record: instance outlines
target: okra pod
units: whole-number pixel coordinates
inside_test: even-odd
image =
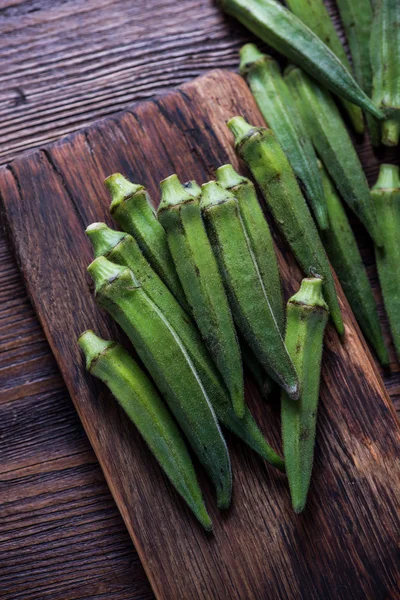
[[[400,129],[400,9],[400,0],[380,0],[375,9],[370,41],[370,52],[373,74],[373,99],[375,103],[386,115],[386,119],[382,124],[382,143],[389,146],[395,146],[399,143]]]
[[[320,279],[311,278],[303,280],[299,291],[288,301],[287,310],[287,327],[285,340],[289,352],[298,372],[301,386],[301,396],[297,403],[292,402],[282,392],[281,406],[282,435],[286,470],[288,478],[293,508],[296,513],[301,513],[305,506],[311,477],[316,431],[317,409],[318,405],[323,337],[328,315],[328,309],[322,294],[322,283]]]
[[[291,107],[293,101],[281,73],[278,63],[271,57],[261,53],[254,44],[246,44],[240,51],[240,72],[245,76],[254,97],[267,124],[271,128],[284,151],[294,172],[301,184],[318,225],[322,229],[326,229],[328,225],[328,220],[321,180],[318,171],[316,155],[311,141],[308,136],[304,134],[304,130],[300,131],[296,112]]]
[[[110,210],[113,217],[121,228],[136,239],[146,259],[168,287],[180,303],[186,308],[185,296],[174,268],[173,262],[171,257],[165,232],[157,218],[149,196],[144,186],[132,183],[120,174],[116,173],[105,179],[105,184],[111,195],[112,200]]]
[[[367,95],[371,98],[372,92],[372,70],[369,46],[373,15],[371,0],[341,0],[337,0],[337,4],[345,31],[351,54],[355,79]],[[366,117],[371,141],[374,146],[378,146],[380,142],[380,124],[370,113],[366,113]]]
[[[208,531],[212,529],[212,523],[205,506],[192,462],[185,443],[175,422],[159,395],[152,382],[124,348],[120,344],[102,339],[90,331],[86,331],[79,337],[78,342],[85,356],[87,370],[106,384],[131,421],[133,422],[166,475],[172,484],[185,501],[204,528]]]
[[[347,55],[334,26],[323,0],[286,0],[286,3],[291,11],[308,27],[327,45],[338,58],[347,70],[352,74],[352,69],[347,57]],[[343,106],[348,114],[354,128],[357,133],[362,133],[364,129],[362,110],[359,107],[345,100],[342,100]]]
[[[136,240],[126,233],[114,231],[102,223],[95,223],[88,227],[86,231],[93,245],[95,257],[104,256],[112,262],[130,268],[136,280],[141,284],[143,289],[165,316],[178,335],[186,349],[197,371],[218,419],[224,426],[240,438],[263,458],[282,471],[283,467],[283,462],[267,443],[252,416],[246,405],[243,418],[236,417],[230,397],[208,352],[197,328],[190,317],[184,311],[175,298],[151,267],[141,252]]]
[[[338,95],[374,114],[377,118],[382,119],[383,115],[358,85],[350,73],[333,52],[306,26],[294,15],[280,3],[275,0],[219,0],[221,7],[229,14],[235,17],[245,26],[256,35],[290,60],[303,68],[313,77],[333,92]]]
[[[323,278],[324,294],[329,307],[331,316],[339,335],[344,335],[344,328],[332,274],[328,260],[317,230],[296,180],[295,176],[281,147],[272,131],[266,128],[250,126],[242,117],[235,117],[228,122],[228,126],[235,136],[235,143],[238,153],[248,166],[266,201],[276,222],[289,244],[300,265],[306,274],[311,277],[318,276]]]
[[[397,355],[400,360],[400,240],[399,236],[400,228],[400,174],[398,166],[387,164],[381,164],[377,183],[372,188],[371,194],[376,207],[378,221],[385,234],[383,248],[375,248],[375,252],[379,279],[381,285],[384,302]]]
[[[194,197],[196,198],[200,198],[201,194],[201,188],[194,179],[189,181],[183,184],[184,188]]]
[[[210,241],[219,266],[220,275],[223,279],[236,325],[270,376],[286,390],[292,399],[297,399],[299,394],[297,375],[286,348],[260,275],[256,259],[252,250],[240,212],[238,202],[233,194],[221,187],[218,183],[212,181],[202,186],[201,209]]]
[[[254,184],[247,178],[242,176],[233,169],[231,164],[220,166],[216,171],[217,182],[225,189],[231,192],[238,202],[240,213],[253,254],[256,260],[259,273],[275,318],[282,336],[284,334],[285,324],[285,314],[280,275],[272,237],[268,224],[265,218],[257,197],[257,193]]]
[[[387,365],[389,361],[388,355],[381,329],[376,305],[370,284],[357,244],[355,237],[340,199],[333,184],[323,166],[319,163],[324,187],[326,203],[329,211],[330,227],[327,231],[321,231],[321,237],[326,251],[356,318],[365,336],[372,346],[378,358],[383,365]]]
[[[219,508],[226,508],[230,505],[232,484],[231,466],[228,451],[214,412],[197,372],[189,355],[178,335],[162,312],[136,281],[132,273],[128,268],[114,264],[100,256],[89,265],[88,270],[95,283],[95,294],[98,304],[108,312],[125,331],[175,417],[191,446],[208,473],[217,491],[217,500]]]
[[[382,235],[377,223],[375,209],[371,200],[367,181],[359,159],[341,116],[329,92],[323,89],[298,68],[290,67],[286,72],[286,80],[296,101],[299,112],[309,135],[324,165],[338,189],[343,199],[349,207],[358,216],[377,245],[382,244]]]
[[[158,210],[159,219],[165,229],[171,254],[191,311],[207,346],[229,391],[236,414],[241,418],[244,413],[244,392],[243,371],[240,350],[229,305],[218,269],[201,217],[199,199],[191,195],[182,185],[175,174],[161,182],[162,197]]]

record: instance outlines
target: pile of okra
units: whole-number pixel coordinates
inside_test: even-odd
[[[364,115],[372,144],[397,145],[400,131],[400,1],[377,0],[373,11],[370,0],[337,0],[352,56],[352,68],[322,0],[286,0],[287,8],[274,0],[221,0],[222,8],[292,62],[282,74],[277,62],[250,43],[240,50],[240,68],[268,126],[256,128],[237,115],[228,122],[238,154],[247,167],[252,180],[235,171],[230,163],[216,168],[216,179],[200,185],[193,181],[182,184],[175,173],[161,182],[161,200],[156,213],[145,187],[116,173],[104,181],[112,198],[110,210],[121,232],[96,222],[86,229],[96,255],[88,270],[95,284],[95,296],[99,306],[111,315],[127,335],[147,372],[117,343],[101,339],[90,329],[78,338],[89,372],[105,382],[143,437],[165,473],[205,529],[212,528],[188,449],[189,445],[215,486],[218,508],[227,509],[231,503],[232,479],[230,456],[220,426],[231,431],[261,457],[286,474],[294,511],[299,514],[305,507],[312,471],[324,330],[330,316],[340,338],[346,335],[329,262],[333,265],[358,322],[382,364],[389,362],[372,291],[346,211],[353,211],[365,227],[375,247],[379,277],[396,350],[400,357],[400,174],[397,166],[382,163],[376,184],[371,192],[342,116],[342,110],[358,134],[364,131]],[[244,368],[251,374],[265,397],[275,385],[281,387],[281,425],[284,459],[269,445],[247,407],[244,392]],[[271,234],[257,195],[261,194],[273,219],[287,241],[305,276],[297,293],[284,305],[279,270]]]

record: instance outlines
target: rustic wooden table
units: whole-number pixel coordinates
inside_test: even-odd
[[[0,456],[0,597],[5,600],[146,599],[154,596],[65,388],[40,326],[32,309],[5,235],[0,232]],[[166,90],[215,67],[236,68],[238,47],[251,37],[240,27],[220,15],[212,0],[139,0],[67,0],[57,3],[47,0],[0,0],[0,113],[1,131],[0,164],[4,164],[22,152],[46,143],[120,109],[129,103]],[[393,401],[400,407],[400,376],[394,363],[384,377]],[[372,282],[377,282],[374,267],[367,251],[366,258]]]

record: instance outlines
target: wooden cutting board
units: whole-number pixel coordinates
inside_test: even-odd
[[[227,513],[219,514],[209,483],[200,471],[200,478],[214,525],[213,535],[204,533],[166,479],[135,430],[101,383],[86,375],[75,337],[89,326],[105,337],[120,338],[116,328],[94,303],[86,267],[93,255],[83,229],[94,220],[112,223],[108,213],[109,199],[102,181],[115,170],[147,186],[157,202],[159,181],[175,171],[182,179],[204,181],[212,177],[215,168],[228,161],[239,167],[225,121],[238,113],[257,125],[263,121],[241,77],[230,72],[216,71],[155,100],[135,105],[126,111],[52,145],[19,158],[0,172],[0,190],[13,244],[29,292],[73,400],[157,597],[171,599],[360,598],[386,599],[398,597],[396,559],[399,491],[398,430],[394,411],[376,367],[340,289],[340,295],[346,329],[346,340],[341,344],[331,324],[327,327],[314,475],[307,508],[302,516],[293,515],[286,480],[231,436],[227,435],[234,471],[234,503]],[[279,448],[279,403],[262,401],[251,381],[246,383],[249,404],[271,443]],[[287,298],[298,286],[302,276],[287,246],[274,227],[274,235]]]

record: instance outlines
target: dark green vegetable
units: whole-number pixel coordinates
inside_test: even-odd
[[[347,57],[346,52],[340,40],[323,0],[286,0],[286,3],[291,11],[325,43],[339,59],[344,67],[352,74],[352,69]],[[364,129],[363,117],[361,109],[357,106],[343,99],[343,105],[346,110],[356,132],[362,133]]]
[[[369,192],[368,184],[358,156],[338,110],[329,92],[321,88],[310,78],[298,68],[290,67],[286,72],[285,78],[296,101],[299,112],[309,135],[322,161],[344,200],[360,219],[376,244],[380,245],[382,241],[382,235],[377,223],[375,210]]]
[[[240,213],[238,202],[233,194],[224,189],[215,182],[210,182],[202,186],[201,209],[209,238],[219,266],[220,273],[225,285],[235,322],[247,343],[252,349],[269,375],[286,390],[292,399],[297,399],[299,393],[297,375],[287,351],[259,272],[256,259],[252,250]]]
[[[381,227],[385,234],[383,248],[375,248],[376,262],[386,310],[397,355],[400,360],[400,174],[398,166],[387,164],[381,164],[377,183],[372,188],[371,194],[376,207],[378,220]]]
[[[321,231],[321,237],[331,263],[339,279],[345,294],[360,326],[364,334],[374,349],[382,365],[388,365],[389,359],[382,333],[375,301],[366,271],[351,227],[340,199],[333,184],[321,163],[320,164],[322,177],[331,226],[327,231]]]
[[[142,254],[136,241],[128,234],[112,230],[102,223],[97,223],[88,227],[87,233],[93,245],[96,258],[103,255],[111,262],[129,267],[143,289],[163,313],[183,343],[195,367],[218,419],[224,426],[240,438],[263,458],[280,470],[284,470],[283,462],[267,443],[251,415],[249,409],[245,407],[244,418],[238,418],[233,409],[231,400],[207,351],[200,335],[191,318],[187,315],[169,290],[153,270]],[[266,376],[262,380],[267,393]]]
[[[117,322],[127,334],[143,362],[169,406],[191,446],[208,473],[217,491],[217,500],[219,508],[228,508],[231,499],[232,479],[230,461],[226,445],[213,410],[199,376],[187,351],[179,337],[163,313],[137,282],[128,268],[116,265],[101,256],[92,262],[88,270],[94,281],[96,300]]]
[[[278,63],[271,57],[261,53],[254,44],[246,44],[240,51],[241,62],[240,71],[245,77],[268,126],[271,128],[284,151],[294,172],[302,186],[320,229],[326,229],[329,224],[326,206],[314,148],[308,136],[304,133],[304,129],[300,131],[298,116],[292,106],[293,102],[291,95],[281,73]]]
[[[373,15],[371,0],[337,0],[337,5],[339,9],[341,18],[346,34],[350,49],[355,78],[359,85],[369,97],[372,95],[372,68],[370,58],[370,38]],[[380,124],[370,113],[366,113],[366,117],[371,141],[374,146],[378,146],[380,142]]]
[[[344,328],[339,305],[330,266],[313,220],[300,190],[293,172],[283,151],[271,130],[252,126],[247,123],[240,117],[235,117],[228,122],[228,126],[232,131],[235,137],[236,147],[239,154],[247,164],[256,182],[259,186],[277,224],[286,238],[296,258],[307,275],[323,277],[324,283],[324,294],[330,309],[331,316],[339,335],[344,335]]]
[[[384,145],[393,146],[398,145],[400,132],[400,0],[380,0],[376,5],[370,40],[370,52],[373,74],[373,99],[375,103],[386,115],[386,119],[382,125],[382,141]]]
[[[221,7],[263,40],[296,64],[300,66],[321,83],[333,92],[370,112],[381,120],[384,116],[360,88],[346,68],[332,51],[307,27],[294,15],[280,3],[274,0],[219,0]]]
[[[291,495],[293,508],[296,513],[301,513],[305,506],[311,477],[315,441],[320,379],[320,374],[324,332],[328,316],[328,308],[323,298],[322,291],[322,280],[314,279],[303,279],[300,289],[289,301],[287,307],[287,327],[285,340],[290,354],[298,372],[301,386],[301,395],[298,403],[293,403],[282,392],[281,407],[282,433],[285,462]]]
[[[166,232],[169,246],[177,272],[193,315],[208,349],[216,364],[230,393],[236,414],[241,418],[244,414],[244,392],[243,371],[240,350],[230,309],[218,268],[201,218],[198,198],[193,197],[182,185],[175,174],[161,182],[162,197],[158,210],[159,218]]]
[[[147,260],[182,305],[186,308],[185,296],[176,273],[169,249],[165,231],[157,219],[156,214],[146,189],[142,185],[131,183],[118,172],[105,179],[105,184],[111,195],[112,199],[110,210],[112,215],[122,229],[134,237]]]
[[[285,327],[285,314],[280,275],[272,237],[269,227],[258,200],[254,184],[247,178],[242,176],[233,169],[231,164],[220,166],[216,171],[217,182],[225,189],[231,192],[238,201],[240,213],[251,247],[266,294],[280,331],[283,336]]]
[[[208,531],[212,529],[212,523],[205,507],[191,459],[183,439],[176,424],[151,381],[123,347],[119,344],[101,339],[91,331],[86,331],[79,337],[78,342],[86,358],[86,367],[89,372],[103,381],[109,388],[129,418],[135,425],[163,470],[175,488],[185,501],[204,528]]]

